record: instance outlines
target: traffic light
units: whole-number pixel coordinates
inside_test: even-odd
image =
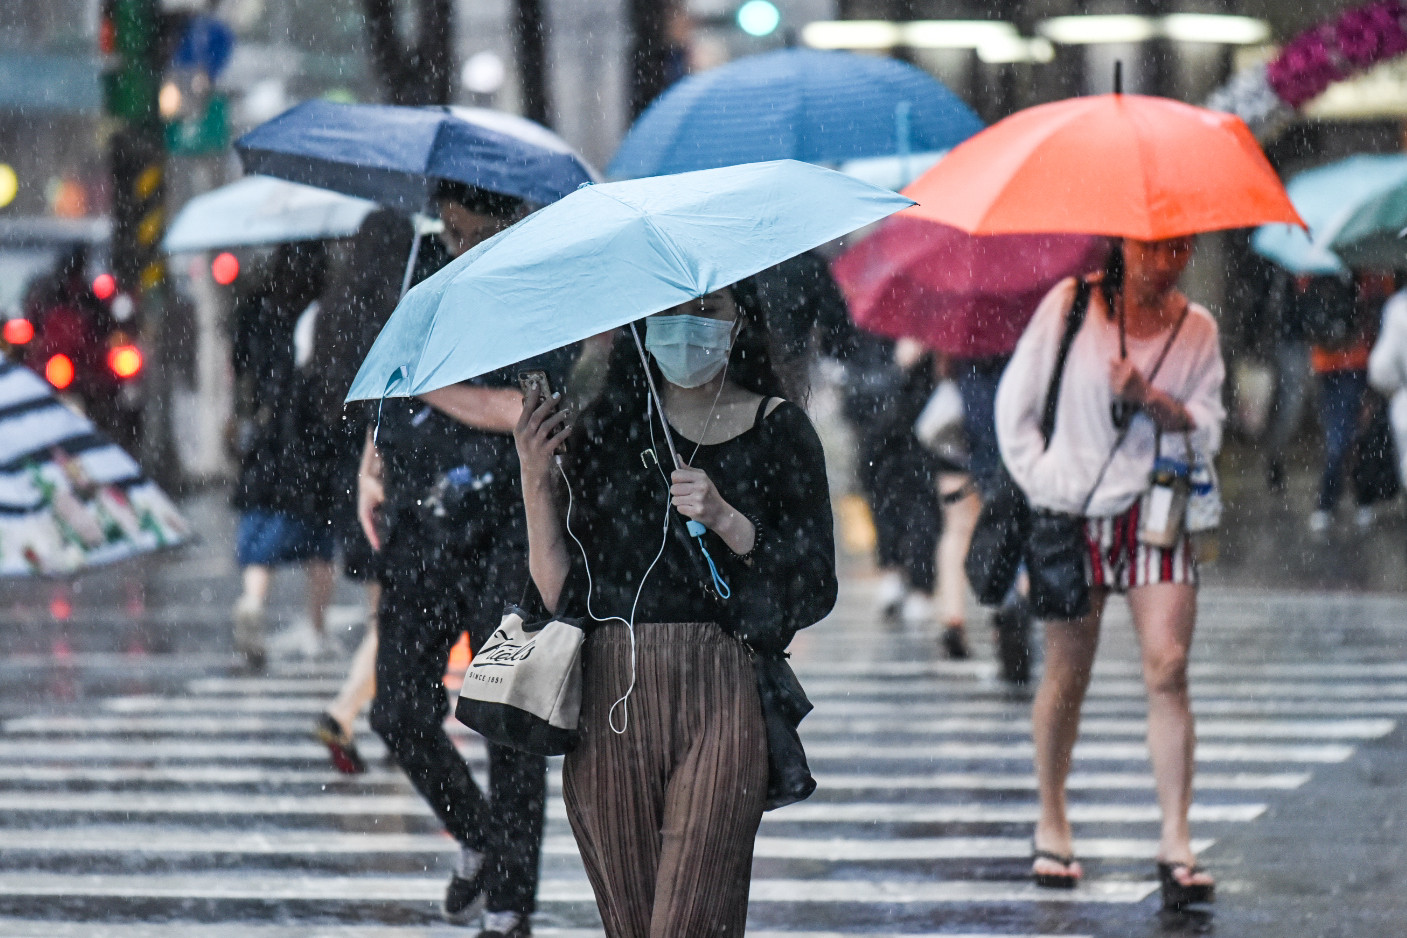
[[[159,246],[165,227],[165,138],[158,102],[162,72],[169,55],[173,22],[162,11],[158,0],[104,0],[100,43],[102,52],[109,57],[109,67],[104,75],[105,106],[108,114],[119,122],[110,139],[110,162],[113,181],[113,218],[112,267],[121,288],[137,295],[160,285],[165,279],[164,259]]]
[[[162,61],[162,14],[157,0],[105,0],[100,38],[101,51],[111,58],[112,65],[103,74],[105,109],[109,115],[135,126],[157,126],[160,122],[158,100]]]

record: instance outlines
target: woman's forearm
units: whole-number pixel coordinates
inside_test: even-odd
[[[522,480],[529,549],[529,572],[548,611],[555,611],[570,567],[563,520],[559,508],[557,493],[550,477],[538,480]]]
[[[739,511],[724,503],[726,508],[713,528],[714,533],[719,536],[734,554],[744,556],[751,552],[756,543],[756,530],[752,522]]]

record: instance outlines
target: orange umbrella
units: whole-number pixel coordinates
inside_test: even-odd
[[[1164,98],[1129,94],[1112,94],[1069,99],[1022,110],[966,140],[902,192],[920,203],[905,213],[958,227],[974,234],[1039,233],[1085,233],[1150,240],[1276,222],[1303,225],[1282,184],[1246,125],[1239,118]]]

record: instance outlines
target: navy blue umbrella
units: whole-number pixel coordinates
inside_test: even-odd
[[[743,58],[682,80],[671,87],[645,111],[630,130],[607,171],[612,178],[633,178],[785,158],[829,165],[860,158],[949,149],[984,128],[978,116],[948,88],[918,68],[896,60],[839,51],[788,49]]]
[[[235,145],[247,174],[259,173],[356,196],[412,212],[424,208],[437,180],[453,180],[539,204],[552,203],[597,176],[588,164],[554,133],[524,118],[487,109],[346,104],[318,100],[305,102],[243,135]]]

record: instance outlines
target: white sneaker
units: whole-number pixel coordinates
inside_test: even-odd
[[[881,617],[892,621],[900,617],[902,605],[905,599],[906,588],[900,574],[893,572],[884,573],[877,590],[878,605]]]
[[[1309,531],[1312,535],[1321,536],[1327,534],[1332,523],[1332,516],[1330,512],[1321,509],[1313,511],[1309,517],[1308,524]]]
[[[328,651],[328,643],[325,636],[315,630],[309,621],[302,620],[275,635],[269,641],[271,653],[277,657],[311,659],[320,657]]]
[[[1372,506],[1365,505],[1357,508],[1355,514],[1355,526],[1361,531],[1365,531],[1371,528],[1375,524],[1377,515],[1376,509]]]
[[[932,625],[934,619],[934,606],[932,598],[926,594],[915,591],[909,593],[903,601],[900,613],[900,620],[906,627],[916,627]]]

